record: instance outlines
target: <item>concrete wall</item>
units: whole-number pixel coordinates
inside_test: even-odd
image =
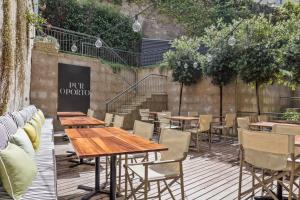
[[[48,53],[34,48],[32,55],[32,65],[31,88],[31,93],[30,97],[31,103],[44,110],[47,116],[55,116],[57,111],[58,85],[58,63],[62,63],[83,66],[87,66],[91,68],[91,99],[90,106],[95,112],[96,117],[103,119],[105,112],[105,100],[106,100],[114,96],[124,88],[127,84],[122,80],[118,74],[113,73],[110,67],[103,64],[99,60],[91,58],[61,53]]]
[[[220,97],[219,88],[211,84],[211,80],[209,78],[205,78],[196,84],[183,88],[182,111],[183,114],[189,111],[197,111],[200,113],[211,113],[215,115],[219,114],[220,105],[219,101]],[[257,112],[255,92],[254,88],[245,84],[241,81],[235,81],[223,88],[223,113],[232,112]],[[291,96],[291,91],[286,87],[275,85],[264,87],[260,89],[261,106],[262,112],[280,112],[282,108],[287,106],[286,102],[280,100],[280,96]],[[180,84],[172,81],[172,75],[171,71],[160,72],[158,67],[147,68],[141,68],[138,74],[138,79],[140,79],[151,73],[160,73],[168,75],[167,93],[168,95],[168,108],[173,114],[177,114],[178,110],[180,89]]]

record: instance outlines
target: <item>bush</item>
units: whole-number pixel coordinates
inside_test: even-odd
[[[283,119],[290,121],[299,121],[300,119],[300,114],[297,112],[293,110],[290,110],[286,111],[283,115]]]
[[[112,47],[124,50],[130,50],[135,51],[138,45],[141,38],[141,33],[135,33],[132,29],[133,19],[119,13],[119,11],[114,7],[91,1],[63,0],[44,0],[40,2],[43,6],[44,2],[47,6],[46,10],[43,12],[42,16],[47,19],[47,22],[54,26],[75,31],[97,36],[99,35],[110,47]]]

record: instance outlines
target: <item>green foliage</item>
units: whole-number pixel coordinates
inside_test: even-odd
[[[237,68],[234,62],[239,56],[239,52],[237,52],[235,48],[229,46],[227,42],[223,42],[222,39],[231,31],[231,26],[227,26],[223,22],[219,21],[217,26],[213,26],[207,29],[206,30],[206,34],[201,39],[203,43],[210,51],[204,56],[203,63],[204,73],[212,78],[212,82],[214,85],[223,86],[229,84],[237,75]],[[211,56],[211,61],[208,61],[208,55]]]
[[[198,50],[200,44],[200,40],[196,38],[189,38],[185,36],[180,38],[173,41],[171,47],[175,49],[170,50],[164,54],[164,58],[162,68],[166,67],[172,70],[172,74],[173,80],[182,83],[187,86],[195,83],[201,79],[202,75],[201,60],[201,56]]]
[[[28,24],[32,25],[38,30],[42,29],[41,28],[41,25],[45,23],[46,23],[46,19],[45,19],[41,16],[37,14],[27,10],[26,12],[26,16]]]
[[[111,47],[117,48],[125,50],[136,50],[138,44],[141,38],[141,34],[133,32],[132,27],[133,19],[130,18],[119,13],[116,7],[109,6],[92,0],[80,2],[76,0],[44,0],[40,2],[42,4],[46,3],[47,7],[43,14],[43,15],[47,20],[52,25],[71,30],[85,33],[97,36],[98,35]]]
[[[300,114],[297,112],[293,110],[289,110],[284,113],[283,114],[283,119],[291,121],[299,121],[300,119]]]

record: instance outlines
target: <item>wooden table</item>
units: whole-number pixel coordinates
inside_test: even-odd
[[[79,127],[94,126],[105,125],[105,122],[101,120],[96,119],[96,118],[84,116],[78,116],[76,117],[60,117],[60,121],[62,126],[67,127]]]
[[[95,158],[95,187],[92,192],[82,199],[89,199],[94,196],[102,192],[100,185],[99,161],[99,157],[106,156],[110,156],[110,200],[116,200],[116,155],[150,152],[161,151],[167,150],[167,148],[161,145],[148,140],[146,140],[141,137],[131,134],[124,130],[119,128],[111,127],[106,128],[100,128],[78,129],[66,129],[65,131],[69,138],[74,149],[76,153],[79,158]],[[77,188],[84,189],[91,189],[84,186],[80,186]]]
[[[57,116],[60,117],[71,117],[82,116],[86,116],[86,114],[82,112],[57,112]]]
[[[72,117],[60,117],[59,119],[61,123],[61,125],[65,127],[66,128],[81,128],[86,127],[84,128],[90,127],[102,125],[105,125],[105,122],[92,117],[82,116],[76,116]],[[68,161],[76,164],[70,166],[70,168],[72,168],[83,164],[88,165],[93,165],[92,163],[86,162],[81,158],[78,159],[80,160],[72,159]],[[76,155],[74,151],[67,151],[68,155],[68,157],[72,157],[72,156]],[[64,135],[64,140],[68,141],[69,140],[68,136]]]
[[[185,124],[186,121],[190,121],[188,122],[194,121],[198,121],[199,119],[199,117],[183,116],[173,116],[169,117],[166,117],[166,118],[171,120],[172,121],[180,121],[181,123],[181,129],[184,130]]]

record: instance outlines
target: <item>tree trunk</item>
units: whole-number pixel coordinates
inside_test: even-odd
[[[255,85],[256,95],[257,108],[257,112],[259,116],[261,114],[260,105],[259,90],[260,86],[256,81]]]
[[[221,85],[219,86],[220,94],[220,117],[222,117],[223,113],[223,86]]]
[[[178,114],[180,117],[181,111],[182,97],[183,85],[183,83],[181,83],[180,90],[180,94],[179,107]]]

